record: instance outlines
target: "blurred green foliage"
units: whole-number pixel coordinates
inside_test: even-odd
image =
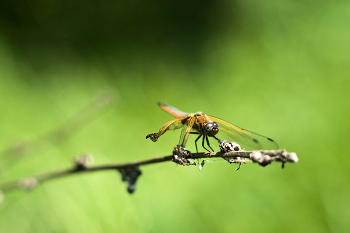
[[[283,171],[277,163],[263,168],[255,164],[244,165],[239,171],[235,171],[236,166],[224,162],[208,164],[199,173],[196,167],[182,167],[169,163],[144,166],[134,194],[129,196],[118,172],[105,172],[69,177],[48,182],[30,191],[16,191],[4,194],[4,200],[0,208],[0,232],[240,232],[346,232],[350,227],[348,219],[350,215],[349,157],[346,152],[349,144],[350,114],[350,41],[350,2],[345,0],[331,1],[166,1],[53,1],[5,1],[0,2],[0,149],[1,183],[18,178],[71,167],[75,156],[88,152],[94,156],[96,164],[113,163],[169,155],[181,132],[168,132],[156,143],[144,139],[147,134],[155,132],[172,117],[158,108],[156,101],[163,101],[186,112],[202,111],[274,139],[280,147],[297,153],[300,160],[298,164],[287,164]],[[116,100],[104,108],[93,100],[102,93],[107,93]],[[78,124],[74,130],[64,128],[67,120],[70,125]],[[194,146],[189,138],[188,149],[193,150]]]

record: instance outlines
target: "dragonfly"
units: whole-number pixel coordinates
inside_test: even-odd
[[[155,143],[159,138],[161,136],[168,131],[172,131],[178,129],[182,129],[178,146],[185,147],[190,134],[197,134],[198,136],[195,140],[196,151],[198,152],[197,142],[202,136],[202,146],[206,151],[211,152],[205,147],[205,143],[213,151],[214,151],[210,145],[209,138],[212,137],[220,143],[220,139],[216,137],[217,133],[221,131],[231,138],[237,143],[256,149],[277,149],[278,147],[275,141],[270,138],[264,136],[241,128],[235,125],[216,117],[207,115],[201,112],[188,114],[162,102],[157,102],[160,108],[177,118],[170,121],[163,125],[157,133],[147,134],[146,139],[150,138]]]

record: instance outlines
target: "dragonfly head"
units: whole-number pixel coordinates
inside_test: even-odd
[[[215,135],[219,132],[219,127],[218,123],[214,122],[207,122],[203,123],[203,129],[204,133],[211,137]]]

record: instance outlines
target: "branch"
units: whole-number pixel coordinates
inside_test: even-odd
[[[93,157],[89,155],[85,155],[76,159],[75,164],[73,168],[39,175],[7,182],[0,185],[0,189],[5,192],[6,192],[18,189],[30,189],[46,181],[76,174],[94,172],[108,170],[118,170],[122,176],[122,180],[128,182],[128,192],[131,193],[135,190],[136,179],[142,174],[138,167],[144,165],[170,161],[183,165],[196,165],[196,162],[189,162],[188,159],[220,158],[224,159],[230,163],[244,163],[247,161],[251,161],[259,164],[264,167],[272,162],[282,162],[282,168],[284,167],[284,163],[288,162],[297,163],[298,159],[297,155],[293,152],[290,153],[284,150],[271,150],[249,151],[242,151],[237,149],[236,144],[229,144],[224,141],[226,148],[221,146],[222,152],[191,153],[184,148],[179,146],[175,147],[172,155],[150,159],[131,162],[94,166],[90,166]],[[199,168],[201,171],[205,160],[203,160]],[[233,146],[227,153],[227,146]]]
[[[83,155],[85,156],[79,157],[75,161],[75,165],[73,168],[59,171],[51,172],[35,176],[20,179],[0,184],[0,189],[4,192],[11,191],[17,189],[30,189],[46,181],[51,180],[58,178],[76,174],[94,172],[108,170],[119,170],[123,175],[123,171],[127,175],[125,176],[129,176],[128,171],[132,170],[142,165],[150,164],[168,161],[172,160],[172,156],[168,156],[139,161],[123,163],[102,165],[96,166],[89,166],[92,161],[92,156],[88,155]],[[127,177],[122,180],[126,181]]]
[[[18,162],[18,158],[22,157],[34,151],[37,153],[46,150],[52,146],[56,146],[62,143],[70,138],[73,134],[77,132],[91,122],[99,117],[111,107],[118,99],[118,93],[114,91],[110,90],[105,90],[101,93],[100,93],[94,98],[89,103],[59,125],[54,129],[50,131],[44,133],[30,140],[20,141],[0,152],[0,156],[17,158],[11,162],[13,163]]]

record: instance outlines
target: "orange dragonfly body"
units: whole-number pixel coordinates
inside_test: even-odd
[[[200,135],[196,138],[195,142],[197,153],[198,151],[197,142],[203,135],[202,147],[208,151],[209,151],[204,145],[205,141],[211,150],[215,151],[211,148],[208,137],[212,137],[220,143],[220,141],[215,135],[220,131],[222,131],[233,139],[238,143],[245,145],[254,149],[277,149],[277,144],[273,140],[269,138],[238,127],[230,123],[220,119],[200,112],[192,114],[185,113],[173,107],[161,102],[157,103],[162,109],[176,117],[177,119],[168,122],[161,127],[158,133],[148,134],[145,139],[150,138],[153,142],[157,141],[159,137],[169,130],[175,130],[183,127],[178,145],[185,147],[189,134],[196,134]]]

